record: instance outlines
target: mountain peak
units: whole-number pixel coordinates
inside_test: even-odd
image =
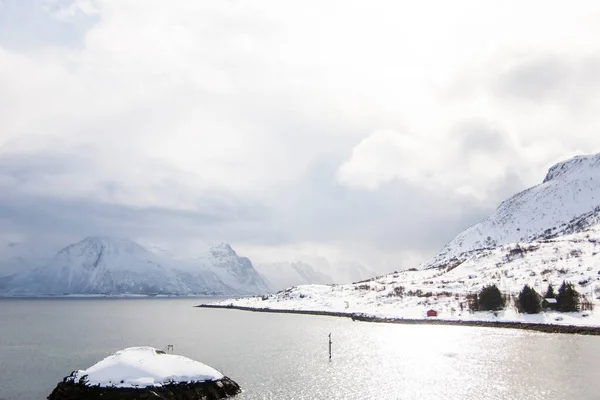
[[[600,153],[593,155],[582,155],[576,156],[568,160],[560,162],[550,168],[543,182],[544,183],[558,179],[567,175],[584,172],[592,168],[600,167]]]
[[[123,238],[96,235],[94,236],[89,236],[80,241],[63,248],[59,253],[65,252],[69,252],[74,249],[80,249],[76,251],[80,251],[83,249],[88,249],[88,251],[100,251],[109,250],[113,252],[142,253],[146,253],[148,251],[137,243],[129,239]]]
[[[591,216],[578,225],[567,226],[579,217],[596,209],[600,204],[600,154],[579,156],[556,164],[550,168],[544,182],[521,192],[504,201],[490,216],[462,232],[444,247],[440,253],[426,263],[425,268],[444,260],[450,260],[460,255],[479,249],[487,249],[508,243],[525,242],[541,236],[548,236],[564,230],[576,231],[589,228],[596,220]]]
[[[121,243],[123,244],[126,243],[132,244],[136,242],[131,241],[133,240],[128,239],[99,235],[91,235],[86,237],[78,243],[96,243],[100,244]]]
[[[213,255],[218,256],[237,256],[237,254],[233,248],[227,243],[222,242],[222,243],[215,245],[211,246],[210,251]]]

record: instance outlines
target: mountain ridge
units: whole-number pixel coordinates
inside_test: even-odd
[[[259,285],[249,286],[244,282],[236,282],[236,277],[229,277],[229,285],[223,282],[222,278],[227,276],[220,271],[227,267],[227,263],[241,263],[250,275],[255,271],[251,263],[247,258],[239,257],[228,244],[229,253],[227,258],[218,260],[208,257],[192,265],[187,261],[171,259],[148,250],[136,242],[124,238],[101,236],[88,236],[82,240],[63,247],[44,266],[31,269],[0,279],[0,293],[7,295],[20,295],[109,294],[118,295],[123,294],[218,295],[244,295],[268,292],[268,287]]]
[[[429,268],[439,263],[458,257],[462,253],[509,243],[531,240],[543,234],[546,230],[558,228],[562,224],[566,224],[575,218],[600,206],[600,154],[585,156],[578,156],[554,165],[549,169],[542,183],[526,189],[503,201],[488,217],[461,232],[443,247],[439,253],[421,265],[420,268]]]

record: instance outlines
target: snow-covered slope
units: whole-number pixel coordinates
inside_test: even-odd
[[[588,156],[579,156],[551,167],[543,183],[523,191],[505,201],[486,219],[462,232],[444,247],[439,254],[422,267],[427,268],[458,256],[462,253],[483,248],[492,248],[498,245],[526,241],[559,228],[573,219],[592,210],[600,204],[600,154]]]
[[[0,293],[7,295],[41,294],[52,295],[75,294],[171,294],[178,295],[201,294],[253,294],[262,293],[250,279],[238,282],[238,275],[228,276],[233,271],[223,268],[217,268],[226,261],[215,253],[214,258],[206,257],[203,263],[190,267],[189,262],[177,260],[153,253],[133,241],[106,237],[89,237],[61,250],[43,267],[27,270],[7,278],[0,280]],[[248,260],[233,254],[227,258],[227,265],[246,264]],[[224,280],[229,281],[231,285],[226,284]]]
[[[526,283],[542,294],[551,283],[556,290],[563,281],[570,281],[582,295],[584,301],[598,306],[600,289],[600,155],[575,158],[552,167],[543,183],[518,194],[505,202],[487,219],[460,234],[435,257],[418,269],[414,268],[348,285],[309,285],[294,287],[267,298],[256,297],[222,302],[237,306],[261,308],[362,313],[375,316],[409,318],[424,318],[427,310],[433,308],[441,318],[460,320],[494,320],[589,325],[600,326],[600,313],[594,314],[589,311],[567,314],[549,312],[536,315],[518,314],[514,307],[514,297]],[[496,284],[510,300],[508,309],[499,313],[469,313],[466,308],[466,296],[490,284]]]
[[[251,261],[247,258],[238,256],[229,244],[224,243],[210,247],[207,253],[198,259],[200,265],[214,273],[229,287],[239,292],[250,294],[261,294],[271,292],[271,289],[266,281],[253,266]]]
[[[363,282],[346,285],[310,285],[296,286],[267,297],[254,297],[222,301],[222,305],[289,310],[333,311],[347,313],[363,313],[369,316],[424,319],[427,310],[434,309],[438,312],[439,318],[453,320],[488,320],[600,326],[600,314],[587,311],[566,314],[550,312],[534,315],[518,314],[511,301],[506,310],[496,314],[480,312],[470,313],[467,309],[466,295],[478,291],[485,285],[494,283],[512,300],[526,283],[542,294],[551,283],[556,291],[563,281],[571,281],[586,300],[600,307],[600,227],[596,226],[581,232],[532,242],[508,244],[491,249],[472,252],[467,259],[458,266],[438,267],[421,270],[413,269],[395,273]]]
[[[285,288],[297,285],[314,284],[330,284],[335,282],[331,277],[318,271],[309,264],[302,262],[278,262],[280,263],[260,264],[256,265],[256,269],[266,278],[273,290],[278,291]]]

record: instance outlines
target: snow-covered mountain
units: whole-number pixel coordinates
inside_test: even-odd
[[[259,264],[255,268],[270,282],[270,287],[276,291],[289,287],[297,285],[316,284],[345,284],[367,279],[375,274],[363,265],[357,262],[342,261],[331,263],[323,257],[300,256],[300,261],[290,262],[279,262]]]
[[[254,268],[251,261],[247,258],[238,256],[229,244],[224,243],[210,247],[208,253],[198,259],[199,264],[216,274],[227,286],[241,293],[253,294],[256,293],[269,293],[271,290],[267,282]]]
[[[492,248],[503,244],[528,241],[557,230],[575,218],[592,210],[600,204],[600,154],[586,156],[578,156],[564,162],[559,163],[551,167],[542,183],[519,193],[504,202],[486,219],[462,232],[444,247],[438,255],[423,265],[425,269],[458,256],[462,253],[483,248]]]
[[[488,218],[461,233],[436,256],[421,266],[348,285],[310,285],[294,287],[267,298],[251,298],[225,302],[237,306],[280,309],[355,312],[384,317],[423,318],[426,310],[434,307],[442,318],[467,320],[484,319],[600,325],[600,314],[597,318],[588,312],[566,316],[549,313],[533,316],[519,314],[512,308],[495,315],[462,312],[468,294],[480,290],[484,285],[495,284],[508,296],[514,296],[526,283],[542,294],[550,283],[556,288],[565,280],[573,283],[586,301],[597,304],[600,297],[600,155],[578,157],[551,167],[543,183],[520,193],[505,201]]]
[[[339,284],[351,283],[357,281],[366,279],[373,276],[375,273],[359,262],[343,260],[331,261],[322,256],[312,256],[304,255],[299,257],[298,261],[302,263],[310,265],[313,269],[324,275],[331,277],[334,283]]]
[[[333,278],[325,274],[318,271],[310,265],[304,262],[277,262],[279,263],[257,264],[256,268],[267,280],[273,290],[278,291],[292,286],[310,284],[328,284],[335,283]]]
[[[175,259],[154,253],[130,240],[104,237],[89,237],[61,250],[45,266],[23,271],[12,276],[0,279],[0,294],[9,295],[115,294],[167,294],[178,295],[201,294],[220,294],[224,295],[255,294],[268,292],[267,286],[256,285],[259,279],[248,279],[253,269],[248,259],[237,256],[230,246],[226,245],[233,253],[224,258],[221,254],[211,253],[214,257],[203,257],[201,263]],[[235,270],[238,265],[244,266],[237,269],[246,269],[246,276]]]

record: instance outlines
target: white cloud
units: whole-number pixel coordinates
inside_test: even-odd
[[[15,0],[7,0],[0,18],[0,144],[5,146],[3,156],[29,163],[33,153],[50,163],[43,168],[30,168],[29,181],[11,181],[19,196],[47,196],[64,201],[86,199],[124,207],[160,207],[180,212],[202,209],[206,192],[219,193],[218,198],[261,204],[270,210],[269,217],[259,213],[264,229],[252,234],[253,224],[222,223],[212,231],[238,239],[240,246],[302,248],[317,244],[333,254],[359,249],[363,257],[384,266],[386,258],[432,252],[453,234],[513,191],[538,182],[549,164],[574,153],[600,151],[597,129],[598,86],[597,51],[600,45],[598,2],[507,1],[491,3],[469,1],[412,3],[333,1],[308,3],[225,1],[213,3],[183,0],[174,4],[156,0],[46,1],[31,8]],[[450,230],[433,239],[421,234],[422,247],[411,241],[416,229],[445,220]],[[49,168],[61,160],[70,160],[61,171]],[[395,216],[387,220],[376,213],[379,209]],[[428,213],[417,212],[427,198]],[[449,213],[448,201],[461,212]],[[37,31],[22,21],[36,21]],[[355,219],[362,225],[354,228],[348,221]]]
[[[424,142],[413,136],[389,130],[375,132],[360,142],[353,150],[351,158],[340,167],[338,177],[341,183],[351,186],[376,189],[383,183],[389,182],[395,179],[403,179],[414,183],[423,180],[435,170],[438,162],[435,158],[439,155],[431,152]]]

